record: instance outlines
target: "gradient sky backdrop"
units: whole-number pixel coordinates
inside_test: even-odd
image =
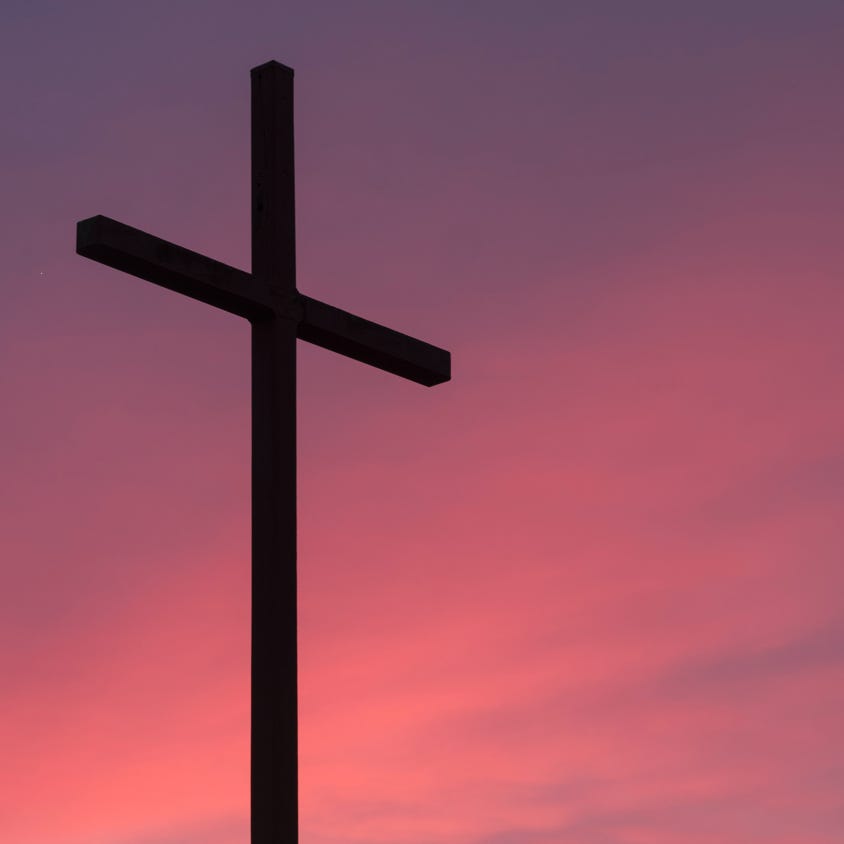
[[[299,286],[304,292],[453,350],[454,382],[429,390],[300,343],[301,844],[839,844],[844,838],[844,395],[844,177],[844,4],[836,2],[587,0],[572,2],[310,2],[5,0],[0,13],[0,287],[0,513],[0,839],[6,844],[246,844],[248,799],[248,324],[74,255],[75,221],[99,212],[248,270],[249,68],[274,58],[296,68]]]

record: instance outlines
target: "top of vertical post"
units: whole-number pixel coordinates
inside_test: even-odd
[[[284,300],[295,295],[295,202],[293,104],[293,70],[277,61],[271,61],[251,69],[252,241],[252,275],[269,287],[272,294]]]
[[[294,69],[275,60],[271,60],[267,62],[251,69],[250,73],[253,77],[256,73],[271,72],[281,72],[289,74],[290,76],[294,76]]]

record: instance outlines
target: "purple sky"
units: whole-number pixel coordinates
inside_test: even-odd
[[[249,68],[274,58],[296,68],[298,261],[300,290],[453,351],[454,381],[430,390],[300,344],[301,844],[839,844],[844,838],[844,563],[844,350],[843,5],[839,2],[195,2],[6,2],[0,12],[0,174],[0,377],[4,409],[0,421],[0,841],[12,844],[245,844],[248,834],[249,347],[246,323],[74,255],[75,221],[101,213],[248,270]]]

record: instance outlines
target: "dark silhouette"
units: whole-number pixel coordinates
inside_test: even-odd
[[[252,273],[247,273],[99,215],[77,224],[77,253],[246,318],[252,323],[252,653],[251,680],[251,844],[295,844],[298,837],[297,700],[296,451],[296,337],[430,387],[450,379],[450,353],[298,293],[295,276],[293,70],[273,60],[251,70]]]

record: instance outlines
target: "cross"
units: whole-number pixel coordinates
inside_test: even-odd
[[[295,276],[293,70],[273,60],[251,70],[252,272],[247,273],[104,216],[95,216],[78,222],[76,253],[250,320],[252,331],[252,588],[250,786],[252,844],[295,844],[298,838],[297,585],[296,552],[296,338],[301,339],[429,387],[450,379],[449,352],[298,293]]]

